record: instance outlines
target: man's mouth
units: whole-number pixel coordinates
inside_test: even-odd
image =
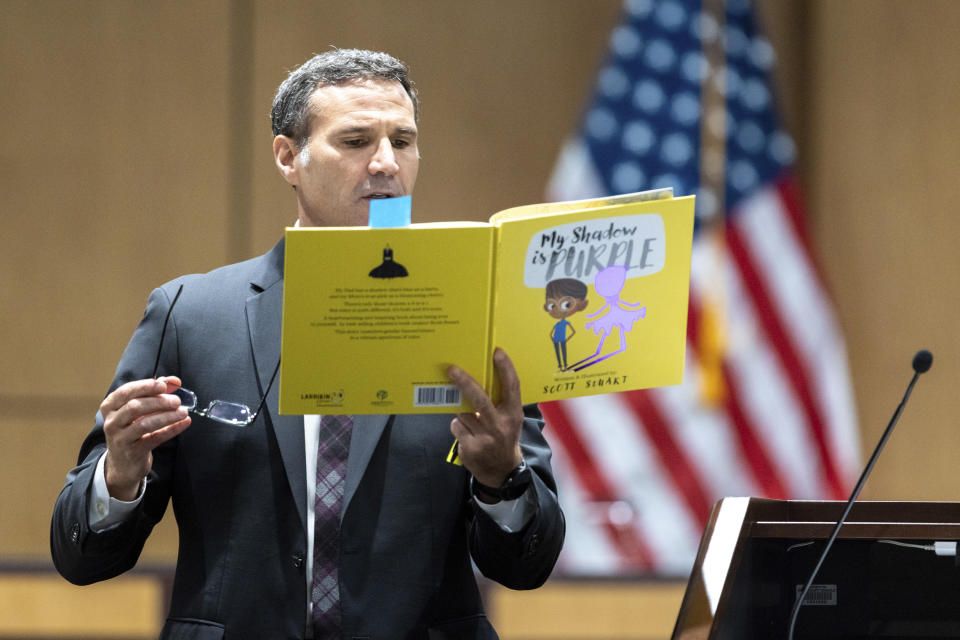
[[[363,199],[384,199],[393,197],[392,194],[376,192],[363,196]]]

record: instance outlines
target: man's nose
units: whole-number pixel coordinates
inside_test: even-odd
[[[399,170],[399,165],[396,160],[395,151],[390,140],[384,137],[379,143],[370,161],[368,169],[371,174],[383,173],[391,176],[396,174]]]

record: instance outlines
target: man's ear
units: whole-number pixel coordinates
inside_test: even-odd
[[[299,149],[293,139],[283,135],[277,135],[273,142],[273,151],[276,165],[281,174],[288,183],[295,187],[298,185],[299,180],[296,160],[299,153]]]
[[[581,298],[583,299],[578,300],[576,305],[576,309],[577,311],[581,311],[585,309],[588,305],[589,300],[585,298]]]

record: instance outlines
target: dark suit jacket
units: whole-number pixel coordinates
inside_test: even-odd
[[[77,467],[71,470],[56,504],[51,527],[52,556],[60,573],[73,583],[86,584],[116,576],[135,565],[146,538],[171,501],[179,530],[179,553],[170,610],[162,638],[303,638],[307,604],[305,567],[306,527],[305,455],[302,417],[278,415],[276,383],[258,420],[243,429],[195,417],[186,432],[156,449],[143,500],[133,518],[113,529],[96,534],[87,527],[88,498],[96,461],[105,449],[101,415],[82,446]],[[356,416],[351,443],[342,516],[341,602],[345,638],[496,638],[482,610],[469,556],[485,575],[513,589],[535,588],[548,578],[563,542],[564,524],[549,463],[550,451],[541,434],[542,424],[529,408],[522,435],[523,454],[534,470],[535,517],[521,532],[508,534],[470,501],[467,470],[444,461],[452,440],[449,429],[450,416]],[[168,326],[158,375],[178,375],[204,406],[215,398],[255,406],[279,359],[281,317],[283,242],[264,256],[201,275],[185,276],[153,291],[144,316],[122,357],[112,386],[151,376],[163,319],[179,283],[184,287]]]

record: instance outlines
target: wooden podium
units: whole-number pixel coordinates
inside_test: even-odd
[[[912,502],[856,502],[800,610],[794,640],[821,638],[960,638],[960,569],[955,555],[939,556],[932,548],[938,540],[949,550],[951,541],[960,540],[960,503]],[[673,640],[785,639],[792,607],[846,503],[839,501],[783,501],[753,498],[726,498],[716,503],[705,530],[672,636]]]

